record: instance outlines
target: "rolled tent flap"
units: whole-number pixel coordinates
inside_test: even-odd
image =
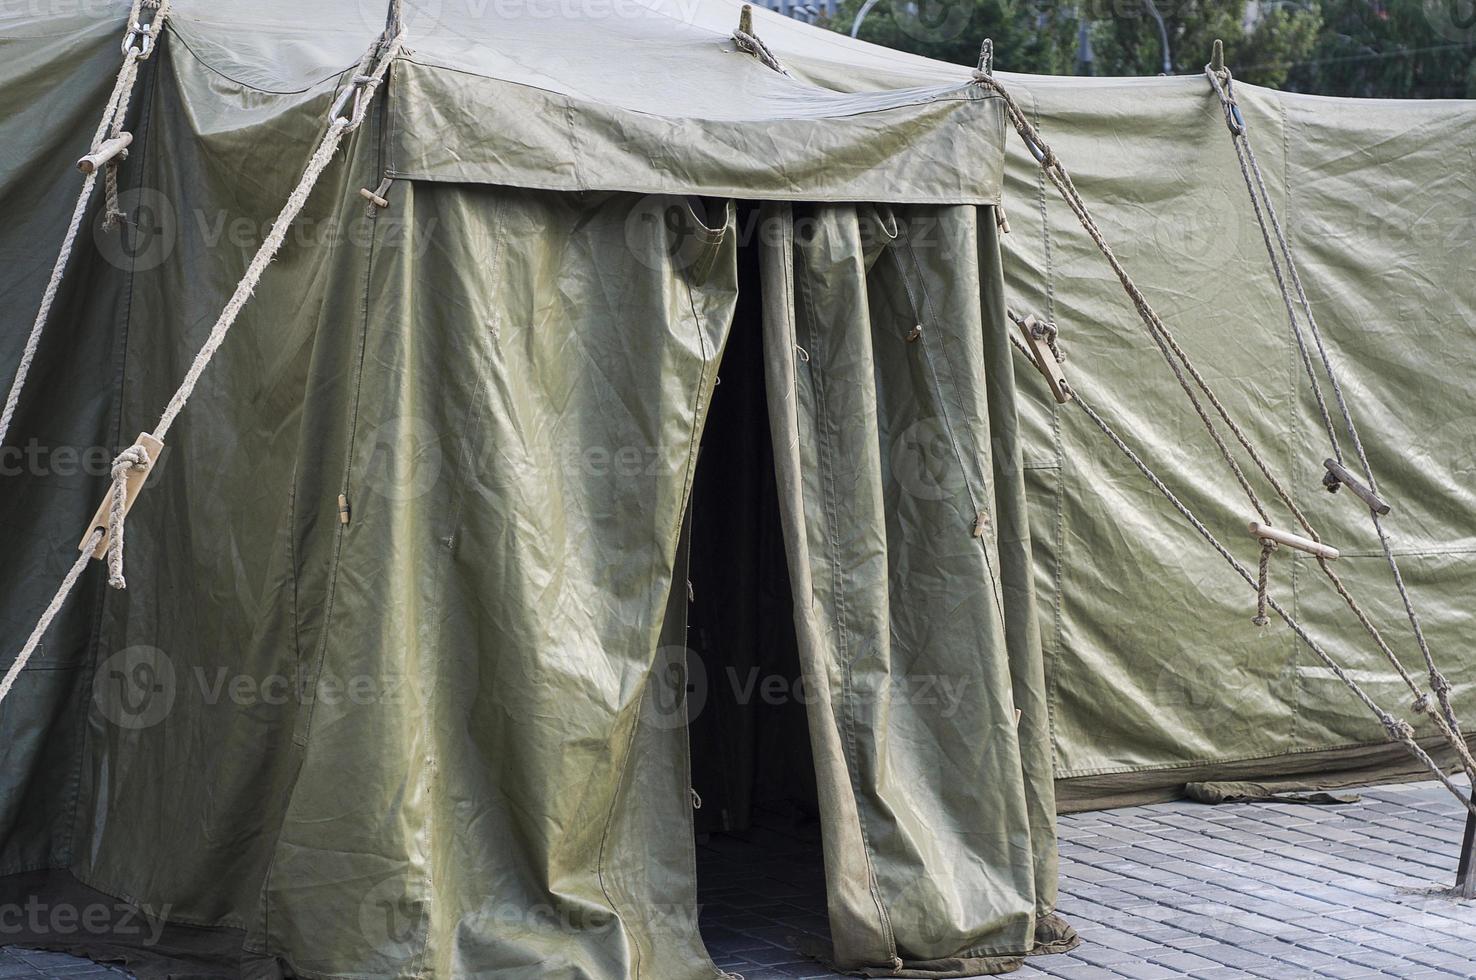
[[[776,206],[767,209],[763,252],[766,366],[774,447],[821,807],[835,962],[844,969],[905,976],[963,976],[1009,969],[1034,950],[1069,948],[1075,937],[1053,915],[1056,873],[1053,803],[1042,665],[1034,613],[999,257],[992,210],[964,207]]]

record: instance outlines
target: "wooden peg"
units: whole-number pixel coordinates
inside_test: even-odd
[[[1032,313],[1021,320],[1015,320],[1027,348],[1036,367],[1046,379],[1056,401],[1061,404],[1069,403],[1072,398],[1070,388],[1053,353],[1043,339],[1046,333],[1044,326]]]
[[[1341,556],[1338,550],[1322,543],[1273,527],[1252,520],[1249,525],[1250,534],[1259,540],[1269,540],[1321,558],[1336,560]]]
[[[1210,69],[1215,73],[1223,72],[1225,68],[1224,51],[1223,40],[1216,38],[1213,43],[1210,65]]]
[[[341,525],[347,525],[350,523],[351,513],[350,505],[346,494],[340,493],[337,499],[339,520]]]
[[[132,133],[123,132],[119,136],[103,141],[93,153],[84,156],[77,161],[77,169],[86,176],[93,173],[120,155],[126,156],[126,151],[133,141]]]
[[[749,4],[744,4],[740,11],[740,21],[738,29],[741,32],[747,34],[753,34],[753,17],[752,6]]]
[[[130,470],[126,475],[126,483],[124,513],[128,513],[163,451],[163,443],[149,433],[141,433],[134,442],[144,448],[148,455],[148,461],[142,470]],[[92,552],[92,558],[101,559],[106,554],[109,538],[109,515],[112,503],[111,486],[79,544],[79,551],[85,551],[89,539],[97,529],[103,532],[102,537]]]
[[[1346,485],[1350,491],[1360,498],[1376,514],[1383,516],[1391,513],[1391,507],[1369,488],[1362,483],[1345,467],[1332,458],[1324,459],[1324,465],[1335,482],[1328,482],[1329,491],[1335,490],[1338,484]]]
[[[359,194],[377,208],[382,209],[388,208],[390,203],[386,196],[393,183],[391,178],[385,177],[376,190],[372,191],[367,188],[360,188]]]

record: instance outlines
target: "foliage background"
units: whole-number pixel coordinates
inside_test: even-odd
[[[983,37],[996,40],[995,65],[1003,70],[1050,74],[1149,75],[1164,71],[1165,36],[1173,74],[1198,73],[1207,60],[1215,37],[1226,41],[1227,61],[1240,79],[1271,87],[1326,95],[1399,98],[1476,98],[1476,0],[1057,0],[878,0],[861,23],[860,38],[958,64],[975,64]],[[848,33],[864,0],[845,0],[828,27]]]

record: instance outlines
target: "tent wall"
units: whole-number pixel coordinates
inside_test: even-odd
[[[1188,780],[1280,777],[1332,783],[1425,771],[1387,741],[1381,725],[1280,623],[1254,628],[1254,596],[1074,407],[1056,407],[1038,378],[1025,383],[1026,462],[1051,690],[1055,764],[1064,806],[1089,806],[1171,796]],[[1454,685],[1457,712],[1476,713],[1476,626],[1468,593],[1476,565],[1476,461],[1473,457],[1476,287],[1469,271],[1476,240],[1476,104],[1379,103],[1290,96],[1245,86],[1238,90],[1250,133],[1392,515],[1387,520],[1399,561],[1437,659]],[[1319,484],[1329,449],[1217,101],[1203,79],[1074,81],[1015,78],[1012,82],[1069,168],[1118,254],[1328,540],[1343,551],[1338,570],[1417,677],[1425,670],[1365,507],[1347,490],[1332,497]],[[1242,560],[1254,567],[1258,550],[1244,529],[1252,513],[1102,258],[1021,147],[1009,153],[1007,203],[1014,230],[1006,245],[1010,302],[1053,318],[1063,331],[1071,383],[1118,427]],[[1284,548],[1273,560],[1271,588],[1386,707],[1406,717],[1411,697],[1310,559]]]

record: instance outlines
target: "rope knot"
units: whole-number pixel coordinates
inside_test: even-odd
[[[1412,702],[1412,711],[1416,714],[1424,714],[1428,712],[1430,707],[1430,699],[1428,694],[1422,693]]]
[[[123,572],[123,554],[124,532],[128,499],[128,474],[147,469],[150,463],[149,453],[145,447],[139,444],[134,444],[119,454],[112,463],[111,472],[112,483],[110,507],[108,517],[108,539],[107,556],[109,585],[115,589],[121,590],[127,588]]]
[[[1380,720],[1393,741],[1414,741],[1414,729],[1406,722],[1383,713]]]

